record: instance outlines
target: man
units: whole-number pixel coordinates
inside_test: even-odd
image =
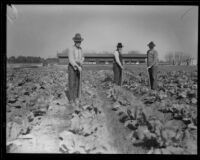
[[[79,99],[78,101],[79,95],[80,79],[82,69],[82,65],[84,60],[82,49],[80,46],[83,39],[79,33],[77,33],[73,38],[74,44],[71,50],[69,50],[69,60],[68,71],[69,89],[69,99],[70,103],[74,106],[74,105],[78,105]]]
[[[113,65],[114,79],[114,83],[118,85],[121,85],[122,81],[122,71],[123,67],[122,56],[122,47],[123,47],[122,43],[118,43],[117,46],[117,48],[114,53],[114,61]]]
[[[147,52],[147,69],[149,74],[150,84],[152,90],[156,90],[157,86],[157,77],[158,61],[158,54],[156,50],[154,49],[155,45],[153,41],[152,41],[148,44],[149,50]]]

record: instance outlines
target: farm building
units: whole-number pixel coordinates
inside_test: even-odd
[[[113,63],[114,57],[114,55],[112,54],[84,54],[85,59],[84,63],[87,64],[109,64]],[[145,63],[146,61],[146,54],[140,54],[136,53],[134,54],[123,54],[123,63],[126,64],[136,64]],[[57,53],[58,61],[59,64],[68,64],[68,54],[66,53]]]

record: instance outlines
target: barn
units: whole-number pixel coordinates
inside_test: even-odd
[[[114,59],[114,55],[112,54],[84,54],[85,59],[84,64],[112,64]],[[131,54],[123,54],[123,63],[126,64],[138,64],[145,63],[147,58],[146,54],[143,54],[133,53]],[[57,53],[58,63],[61,64],[68,64],[68,54],[66,53]]]

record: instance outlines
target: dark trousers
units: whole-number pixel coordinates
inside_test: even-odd
[[[69,101],[74,101],[77,97],[78,99],[79,93],[79,88],[80,78],[80,74],[78,70],[74,70],[74,69],[70,63],[68,66],[68,76],[69,92]]]
[[[114,83],[118,85],[121,85],[122,77],[122,70],[118,64],[117,63],[113,63],[113,67],[114,77]]]
[[[153,66],[148,70],[149,72],[150,83],[151,89],[156,90],[157,88],[157,74],[158,66]]]

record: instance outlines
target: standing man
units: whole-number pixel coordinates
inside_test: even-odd
[[[80,83],[80,78],[82,70],[82,67],[84,59],[82,51],[82,48],[80,46],[83,39],[79,33],[77,33],[73,38],[74,44],[71,50],[69,50],[69,59],[68,72],[69,90],[69,100],[70,102],[73,106],[78,104],[79,100],[78,101],[79,95],[79,91]]]
[[[118,43],[117,46],[117,48],[114,53],[114,61],[113,65],[114,79],[114,83],[118,85],[121,85],[122,79],[122,71],[123,67],[122,54],[122,47],[123,47],[122,43]]]
[[[157,77],[158,61],[158,54],[156,50],[154,49],[155,45],[153,41],[152,41],[148,44],[149,50],[147,52],[147,69],[149,74],[150,84],[152,90],[156,90],[157,86]]]

